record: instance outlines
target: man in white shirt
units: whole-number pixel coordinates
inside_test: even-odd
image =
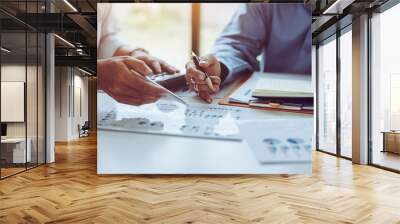
[[[133,48],[128,44],[124,43],[118,36],[119,30],[118,23],[113,15],[112,4],[108,3],[102,3],[97,5],[97,51],[97,64],[98,88],[104,91],[120,103],[135,105],[139,105],[154,102],[160,98],[164,94],[164,90],[148,81],[143,77],[152,73],[157,74],[164,72],[173,74],[179,71],[164,61],[151,55],[145,50],[141,48]]]

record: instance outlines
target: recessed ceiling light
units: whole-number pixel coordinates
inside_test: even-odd
[[[69,0],[64,0],[64,3],[68,5],[74,12],[78,12],[78,10],[69,2],[67,1]]]
[[[354,2],[356,0],[337,0],[330,5],[322,14],[326,15],[327,14],[342,14],[344,9]]]
[[[75,48],[75,45],[74,45],[65,39],[60,36],[56,34],[53,35],[63,42],[73,48]]]
[[[93,75],[89,72],[78,67],[78,71],[79,70],[84,73],[90,76],[91,76]]]
[[[12,51],[6,48],[2,47],[0,48],[2,52],[3,51],[7,53],[10,53]]]

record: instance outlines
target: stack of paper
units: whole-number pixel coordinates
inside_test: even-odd
[[[252,94],[253,97],[279,97],[298,98],[313,97],[313,93],[310,75],[290,74],[284,74],[268,73],[263,76],[260,76]]]
[[[254,73],[248,80],[229,97],[229,102],[247,104],[252,107],[275,108],[290,110],[313,110],[313,92],[311,76],[309,75],[278,73]]]

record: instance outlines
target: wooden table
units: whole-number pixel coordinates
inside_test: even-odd
[[[382,152],[390,152],[398,154],[400,154],[400,131],[384,131],[380,132],[383,134],[383,148]]]

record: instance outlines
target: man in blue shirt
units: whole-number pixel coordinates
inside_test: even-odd
[[[307,74],[311,75],[311,8],[308,4],[288,3],[252,3],[241,5],[216,41],[214,48],[215,53],[200,57],[200,66],[210,77],[214,87],[212,91],[206,82],[204,73],[197,69],[192,61],[186,65],[187,72],[185,77],[190,88],[198,92],[199,96],[207,102],[211,104],[212,100],[211,95],[219,90],[220,84],[228,77],[245,72],[260,71],[282,73],[292,73]],[[262,55],[261,69],[257,56]]]

